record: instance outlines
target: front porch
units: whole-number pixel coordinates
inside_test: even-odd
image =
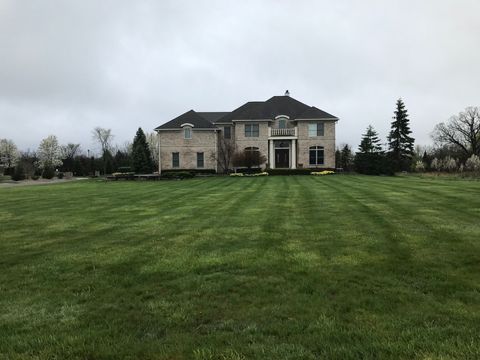
[[[297,139],[280,139],[282,140],[269,139],[269,157],[268,155],[269,163],[269,167],[272,169],[297,169]]]

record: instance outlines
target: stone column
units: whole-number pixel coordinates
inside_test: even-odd
[[[269,164],[271,169],[273,169],[275,168],[275,164],[274,159],[275,161],[274,144],[274,140],[269,140]]]
[[[292,154],[291,159],[292,159],[291,163],[291,167],[292,169],[296,169],[296,162],[297,164],[296,155],[296,139],[292,139]]]

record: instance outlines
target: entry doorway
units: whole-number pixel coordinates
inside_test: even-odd
[[[275,149],[275,168],[289,168],[289,149]]]

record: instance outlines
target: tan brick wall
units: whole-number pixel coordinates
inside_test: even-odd
[[[215,169],[215,161],[213,158],[215,151],[216,133],[212,130],[198,130],[192,129],[192,139],[184,139],[184,134],[183,130],[162,131],[159,132],[160,144],[160,153],[161,169],[164,170],[172,169],[172,152],[178,152],[180,161],[179,166],[180,169],[197,169],[197,152],[204,152],[204,169]]]
[[[235,141],[237,150],[240,151],[244,150],[247,147],[258,147],[261,154],[265,156],[268,162],[268,122],[250,122],[247,124],[259,124],[259,137],[245,137],[245,122],[237,122],[235,125]]]
[[[318,167],[325,168],[335,168],[335,121],[324,121],[324,136],[314,137],[308,137],[308,123],[315,123],[315,121],[298,121],[298,153],[297,164],[303,164],[303,168],[311,167],[309,163],[309,147],[314,146],[324,146],[324,165]]]

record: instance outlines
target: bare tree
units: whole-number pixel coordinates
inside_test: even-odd
[[[113,134],[111,133],[111,129],[106,129],[99,127],[97,127],[92,130],[92,136],[94,140],[95,141],[100,145],[102,153],[103,165],[104,169],[103,173],[106,174],[106,152],[109,151],[110,153],[112,146]]]
[[[159,140],[158,135],[155,131],[150,133],[146,133],[146,138],[155,167],[156,168],[158,168],[159,160]]]
[[[213,154],[212,155],[213,160],[217,162],[223,173],[227,173],[231,169],[232,165],[233,158],[236,151],[236,147],[233,141],[229,139],[222,138],[219,139],[217,153],[217,155]]]
[[[466,159],[467,158],[474,154],[480,155],[480,107],[468,107],[457,115],[451,117],[447,123],[441,123],[436,126],[432,136],[435,141],[442,145],[452,145],[460,149]]]
[[[12,140],[4,139],[0,139],[0,166],[6,169],[10,169],[15,166],[19,159],[20,154],[16,146]]]

